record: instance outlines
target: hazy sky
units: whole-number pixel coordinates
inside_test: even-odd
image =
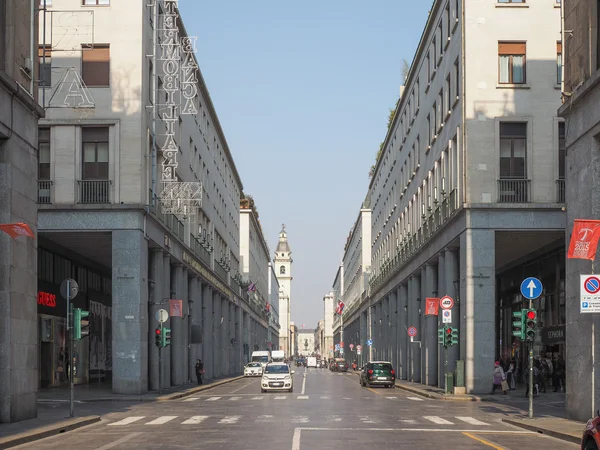
[[[331,289],[347,236],[357,217],[369,183],[368,173],[385,133],[388,114],[399,96],[402,59],[412,60],[431,6],[431,0],[300,0],[179,0],[180,10],[188,35],[198,36],[197,58],[246,193],[254,196],[263,229],[273,257],[282,223],[286,224],[293,259],[292,276],[291,317],[299,327],[313,328],[323,316],[323,296]]]

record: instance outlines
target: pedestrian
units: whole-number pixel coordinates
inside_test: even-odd
[[[535,395],[539,394],[539,369],[535,361],[533,367],[533,394]],[[525,376],[526,386],[526,390],[525,397],[528,397],[530,392],[529,387],[529,377],[530,375],[529,364],[526,368]]]
[[[198,385],[202,385],[203,383],[203,379],[204,369],[203,364],[201,359],[198,359],[196,364],[195,369]]]
[[[493,388],[491,394],[493,395],[498,387],[499,388],[502,389],[503,393],[506,395],[508,389],[506,385],[505,387],[506,381],[506,376],[504,371],[500,364],[500,361],[496,361],[495,366],[493,372]]]
[[[516,362],[513,358],[510,363],[508,369],[506,373],[507,377],[507,380],[510,390],[515,390],[516,388]]]
[[[557,359],[553,365],[554,370],[553,375],[553,380],[554,392],[557,392],[559,388],[564,392],[565,390],[565,363],[563,358],[559,355]]]

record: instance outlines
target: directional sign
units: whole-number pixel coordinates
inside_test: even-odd
[[[542,284],[540,280],[533,277],[529,277],[524,280],[521,284],[521,294],[527,299],[532,300],[537,298],[541,295],[542,291]]]
[[[372,346],[373,342],[372,339],[368,339],[366,342],[367,346]]]
[[[452,319],[451,310],[444,310],[442,316],[442,323],[451,323],[452,321]]]
[[[440,299],[440,307],[445,310],[449,310],[453,308],[454,304],[454,300],[449,296],[445,296]]]
[[[335,350],[338,351],[340,350],[340,346],[339,344],[335,344]]]
[[[407,331],[408,336],[413,337],[417,335],[417,328],[413,326],[412,326],[408,328]]]
[[[580,275],[580,313],[600,313],[600,278],[595,275]]]

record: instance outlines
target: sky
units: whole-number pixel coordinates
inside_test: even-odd
[[[323,296],[330,291],[342,257],[346,239],[358,216],[360,207],[368,191],[370,167],[374,164],[377,151],[385,137],[389,109],[395,106],[402,81],[402,60],[411,63],[431,6],[431,0],[301,0],[179,0],[180,12],[188,34],[197,37],[197,59],[246,193],[253,196],[272,259],[282,224],[286,225],[292,256],[291,318],[299,327],[314,328],[324,315]]]

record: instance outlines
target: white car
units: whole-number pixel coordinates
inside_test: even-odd
[[[262,364],[258,362],[249,362],[244,368],[244,377],[259,376],[261,376],[263,371]]]
[[[268,363],[263,372],[261,380],[261,392],[272,390],[286,390],[293,393],[293,375],[296,371],[291,371],[289,366],[284,363]]]

